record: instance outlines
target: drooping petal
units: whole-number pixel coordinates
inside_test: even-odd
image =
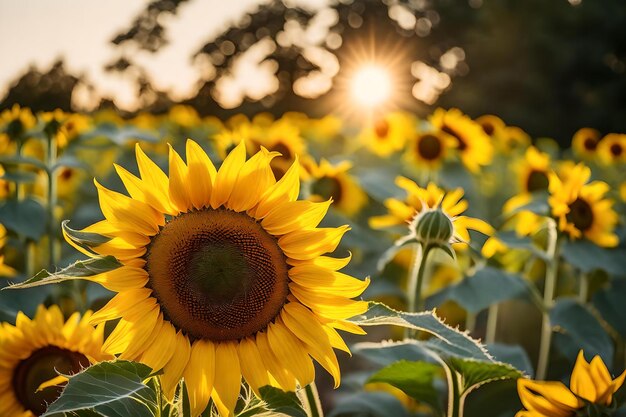
[[[215,381],[215,374],[217,374],[219,379],[224,376],[216,372],[216,355],[214,343],[208,340],[201,339],[195,341],[192,346],[189,359],[186,367],[184,371],[184,376],[189,395],[189,402],[192,416],[198,416],[206,409],[213,389],[213,385]]]
[[[212,397],[219,411],[221,416],[228,417],[234,414],[234,410],[239,396],[241,383],[241,373],[239,359],[237,352],[236,342],[220,342],[217,346],[215,354],[215,373],[216,375]]]

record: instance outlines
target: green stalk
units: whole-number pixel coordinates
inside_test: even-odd
[[[486,328],[485,343],[490,344],[495,342],[497,327],[498,316],[499,308],[499,304],[495,303],[490,306],[488,310],[487,327]]]
[[[409,274],[409,277],[407,285],[408,307],[408,312],[418,312],[424,310],[424,301],[422,295],[424,277],[428,255],[433,247],[434,246],[428,245],[422,250],[422,245],[418,243],[413,255],[413,260]],[[409,337],[413,334],[413,330],[407,328],[405,331],[405,337]]]
[[[586,303],[588,299],[589,289],[589,277],[587,273],[581,273],[579,277],[579,299],[582,304]]]
[[[549,258],[549,262],[547,266],[544,288],[544,296],[543,301],[545,309],[542,313],[543,317],[541,335],[539,354],[536,378],[539,380],[544,380],[547,373],[552,334],[552,328],[549,313],[554,301],[560,252],[558,233],[556,227],[556,223],[551,220],[549,229],[547,249],[546,252]]]
[[[49,265],[52,267],[57,264],[60,258],[57,249],[55,209],[57,204],[57,181],[56,170],[53,168],[57,159],[56,139],[54,135],[50,134],[47,139],[47,143],[48,147],[47,152],[47,167],[48,191],[47,195],[48,199],[48,218],[49,250]]]
[[[455,371],[450,368],[447,364],[443,364],[444,371],[445,370],[448,388],[448,406],[446,416],[449,417],[463,417],[463,401],[462,396],[460,390],[460,382],[458,377]]]
[[[324,416],[317,388],[314,381],[305,387],[306,398],[308,405],[309,417],[322,417]]]

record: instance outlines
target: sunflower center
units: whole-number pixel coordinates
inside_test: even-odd
[[[383,139],[384,138],[388,135],[390,127],[388,122],[384,119],[380,119],[375,122],[374,129],[374,131],[376,135],[379,139]]]
[[[60,386],[49,387],[36,393],[38,387],[43,383],[61,374],[73,374],[90,365],[86,356],[76,352],[54,346],[46,346],[35,351],[27,358],[19,362],[14,371],[12,381],[13,389],[18,400],[26,409],[31,411],[36,415],[42,415],[46,410],[47,406],[58,398],[62,390]]]
[[[593,222],[593,212],[591,206],[584,199],[577,198],[574,202],[569,205],[570,211],[566,214],[566,219],[573,224],[577,229],[582,231],[586,230],[592,226]]]
[[[596,149],[597,145],[597,140],[593,139],[595,138],[588,137],[584,140],[583,144],[584,148],[590,151],[592,151]]]
[[[452,128],[448,125],[446,124],[445,123],[441,129],[444,133],[448,134],[456,139],[458,144],[456,148],[460,151],[467,149],[467,144],[463,137],[459,134]]]
[[[288,160],[292,160],[293,156],[291,151],[289,147],[284,143],[280,141],[274,145],[270,150],[271,151],[279,152],[282,156],[283,157]]]
[[[623,150],[622,148],[623,147],[618,144],[612,144],[610,147],[610,151],[613,156],[617,157],[621,155]]]
[[[439,138],[434,135],[426,134],[418,141],[418,152],[421,157],[427,160],[435,160],[440,156],[442,148]]]
[[[342,188],[340,183],[336,178],[328,177],[322,177],[315,182],[312,187],[313,194],[319,195],[325,200],[332,198],[334,202],[339,202],[342,197]]]
[[[194,339],[206,338],[214,341],[239,339],[253,334],[263,329],[280,311],[288,294],[287,263],[275,237],[267,233],[251,216],[222,209],[207,209],[183,214],[168,222],[150,244],[146,265],[150,279],[149,283],[165,317],[178,329]]]
[[[536,170],[532,170],[528,176],[527,183],[527,192],[533,192],[538,191],[547,190],[549,185],[549,179],[545,172]]]
[[[485,133],[490,136],[494,133],[495,129],[494,125],[490,122],[484,121],[481,125],[482,128]]]

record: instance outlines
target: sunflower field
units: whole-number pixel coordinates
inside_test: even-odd
[[[599,131],[581,126],[566,150],[548,138],[531,138],[524,130],[490,114],[473,119],[458,109],[437,109],[426,118],[395,111],[356,123],[332,115],[314,119],[301,114],[235,116],[225,120],[201,116],[191,107],[176,105],[166,114],[140,113],[129,119],[104,110],[90,114],[55,112],[37,114],[16,105],[0,114],[0,416],[170,417],[283,415],[296,417],[347,416],[545,417],[626,415],[626,226],[626,134]]]

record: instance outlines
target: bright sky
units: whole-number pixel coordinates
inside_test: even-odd
[[[63,56],[71,73],[85,73],[99,91],[113,94],[117,104],[123,107],[131,107],[135,97],[127,81],[118,75],[104,72],[103,67],[120,55],[110,41],[120,30],[128,28],[133,19],[147,5],[145,1],[131,0],[0,0],[0,54],[2,61],[0,68],[0,97],[4,96],[10,84],[33,63],[40,69],[47,69],[59,57]],[[261,0],[194,0],[180,6],[178,12],[166,25],[171,43],[155,55],[139,51],[132,59],[148,68],[154,83],[158,88],[173,92],[177,97],[185,96],[193,89],[195,82],[199,77],[198,69],[191,65],[190,56],[199,49],[210,36],[220,32],[234,22],[246,11],[254,8]],[[307,3],[320,4],[318,0],[308,0]]]

